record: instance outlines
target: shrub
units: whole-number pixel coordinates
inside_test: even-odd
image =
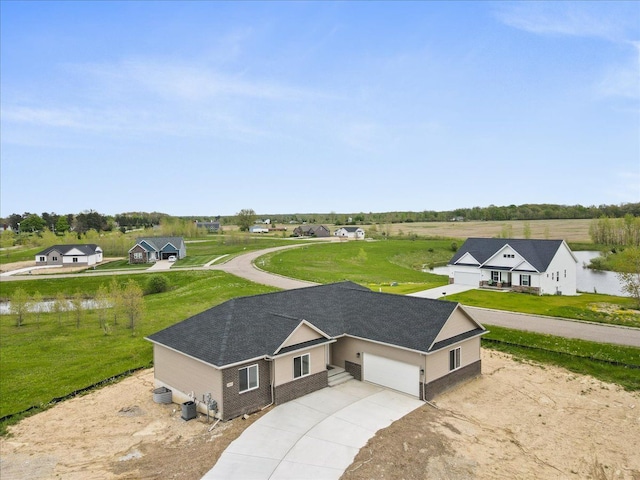
[[[169,287],[169,281],[166,276],[160,275],[152,275],[148,279],[146,287],[146,293],[150,294],[161,293],[167,291]]]
[[[454,253],[455,252],[458,250],[458,246],[457,242],[452,242],[451,245],[451,249]]]

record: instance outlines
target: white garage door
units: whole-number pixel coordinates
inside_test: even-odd
[[[480,278],[480,273],[456,271],[454,274],[454,284],[465,285],[469,285],[477,287],[479,286]]]
[[[373,383],[406,393],[414,396],[419,397],[420,368],[417,366],[370,354],[364,352],[363,359],[364,380]]]

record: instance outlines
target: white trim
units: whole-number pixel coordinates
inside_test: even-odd
[[[311,357],[309,352],[293,357],[293,376],[294,380],[308,376],[311,374]],[[296,377],[296,371],[295,362],[296,358],[300,358],[300,366],[301,374]],[[307,373],[304,373],[304,367],[303,369],[304,364],[303,360],[302,360],[304,356],[308,357],[307,366]]]
[[[280,350],[287,347],[284,346],[287,342],[294,334],[296,332],[300,329],[301,325],[304,325],[309,327],[321,336],[327,339],[331,339],[333,338],[309,322],[304,319],[302,319],[300,323],[296,326],[286,338],[274,352],[274,356],[279,354]]]
[[[301,347],[295,350],[290,351],[285,353],[276,353],[272,355],[267,355],[265,358],[269,360],[279,358],[284,358],[305,350],[309,350],[314,349],[332,344],[337,342],[337,340],[329,338],[327,342],[325,342],[315,345]]]

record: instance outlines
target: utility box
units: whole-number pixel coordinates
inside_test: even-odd
[[[196,418],[196,405],[194,401],[187,401],[182,404],[182,413],[181,418],[186,421]]]

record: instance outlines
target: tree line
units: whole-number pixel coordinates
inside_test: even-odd
[[[93,298],[86,298],[79,290],[70,297],[59,291],[53,299],[46,299],[37,291],[29,295],[23,288],[17,288],[10,298],[10,313],[15,316],[16,327],[22,327],[27,321],[33,320],[39,328],[43,314],[56,319],[59,326],[63,326],[63,320],[73,320],[75,326],[79,329],[87,310],[95,310],[98,321],[98,325],[106,335],[110,334],[113,328],[122,323],[133,332],[137,323],[143,316],[145,309],[143,298],[144,292],[137,282],[131,279],[121,286],[113,277],[109,286],[100,285]]]
[[[640,246],[640,216],[635,216],[628,214],[621,218],[612,218],[605,216],[596,219],[591,223],[589,231],[592,241],[597,244],[613,246]]]

